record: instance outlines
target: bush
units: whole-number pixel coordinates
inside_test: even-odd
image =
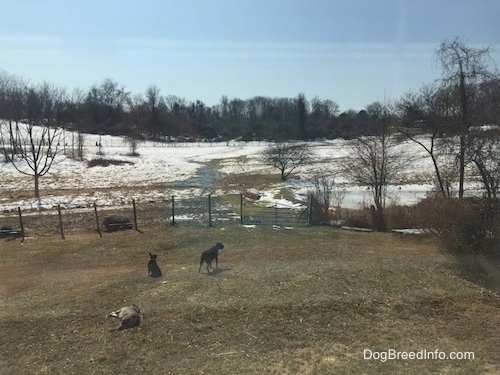
[[[386,208],[386,215],[388,222],[388,226],[393,229],[421,228],[422,228],[417,218],[416,210],[416,206],[396,205],[391,205]]]
[[[386,207],[384,210],[384,216],[387,222],[386,225],[388,232],[392,229],[423,228],[426,226],[420,226],[416,211],[416,206],[392,205]],[[348,213],[346,221],[346,225],[355,227],[375,229],[377,228],[376,218],[372,209],[369,205],[356,210],[348,210]]]
[[[430,198],[422,201],[418,204],[419,208],[420,221],[425,223],[439,235],[441,246],[448,252],[455,254],[482,254],[492,256],[498,256],[499,251],[498,246],[499,242],[500,204],[499,200],[476,198],[448,199],[436,198]]]
[[[372,229],[373,226],[371,212],[370,214],[369,208],[362,208],[364,209],[350,210],[347,211],[345,221],[345,225],[352,227]]]
[[[462,274],[470,280],[496,291],[500,291],[500,201],[486,198],[472,198],[452,199],[435,198],[424,200],[418,204],[421,220],[426,222],[428,226],[436,232],[438,236],[439,249],[445,253],[454,256]]]
[[[136,139],[129,136],[125,136],[124,138],[126,143],[129,145],[130,149],[130,153],[127,154],[130,156],[138,157],[139,155],[139,153],[137,151],[138,146],[138,142]]]

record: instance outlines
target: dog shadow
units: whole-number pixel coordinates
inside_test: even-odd
[[[213,268],[211,272],[206,275],[211,276],[217,276],[217,275],[222,273],[226,271],[230,271],[232,269],[228,268],[225,269],[221,268],[215,268],[214,270]]]

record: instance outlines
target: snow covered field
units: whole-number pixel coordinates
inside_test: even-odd
[[[277,170],[260,163],[259,158],[266,146],[265,142],[173,143],[139,142],[137,150],[139,157],[128,156],[130,148],[122,137],[85,135],[84,161],[78,161],[61,154],[56,159],[48,174],[40,179],[40,188],[42,196],[39,201],[33,198],[33,178],[20,173],[9,163],[0,163],[0,212],[11,212],[20,207],[24,210],[39,209],[53,209],[59,204],[66,209],[90,207],[95,203],[102,206],[114,207],[132,201],[167,201],[172,195],[179,199],[210,194],[219,195],[245,192],[248,186],[231,186],[225,191],[215,189],[213,179],[229,175],[277,174]],[[370,203],[370,193],[367,188],[355,185],[338,174],[338,167],[349,151],[346,140],[312,142],[314,163],[297,169],[288,181],[281,183],[277,175],[274,183],[263,186],[252,186],[262,192],[261,205],[278,204],[301,207],[306,205],[308,192],[312,190],[311,177],[320,170],[333,174],[338,188],[345,192],[340,206],[351,208]],[[429,158],[425,157],[421,147],[408,141],[403,147],[413,155],[411,164],[402,174],[402,181],[409,181],[389,188],[389,203],[412,204],[423,198],[431,186],[432,166]],[[131,162],[119,165],[87,167],[88,160],[103,158]],[[283,189],[288,190],[294,201],[282,197]],[[69,139],[66,154],[71,153],[71,139]],[[98,141],[102,146],[102,156],[97,155],[99,150]]]

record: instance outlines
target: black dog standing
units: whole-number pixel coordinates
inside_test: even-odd
[[[162,276],[162,273],[156,261],[158,255],[149,253],[150,257],[150,259],[148,263],[148,277],[158,278]]]
[[[207,265],[207,272],[210,273],[210,270],[212,262],[215,258],[216,264],[217,269],[218,267],[218,253],[220,249],[221,251],[224,247],[222,243],[219,242],[215,244],[215,245],[208,249],[202,252],[201,258],[200,261],[199,272],[201,271],[201,267],[205,261]]]

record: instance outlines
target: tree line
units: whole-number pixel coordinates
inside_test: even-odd
[[[168,137],[206,139],[280,140],[293,139],[342,138],[347,139],[376,134],[380,115],[381,103],[375,101],[359,111],[351,109],[341,112],[338,105],[333,100],[316,97],[309,99],[302,93],[293,98],[257,96],[249,99],[231,98],[224,95],[216,105],[208,106],[201,100],[191,101],[172,95],[162,95],[160,88],[153,84],[143,93],[134,94],[126,90],[125,86],[109,78],[86,89],[76,88],[70,91],[47,82],[33,83],[4,71],[0,71],[0,118],[14,122],[47,123],[78,132],[99,134],[124,135],[138,139],[164,140]],[[427,130],[437,128],[437,135],[451,131],[465,134],[472,125],[499,124],[499,113],[500,81],[498,75],[491,72],[485,57],[489,56],[490,48],[473,49],[467,46],[458,38],[439,47],[436,54],[443,68],[443,79],[425,86],[420,89],[393,100],[397,105],[391,107],[391,115],[398,121],[397,127],[412,127],[420,125]],[[465,157],[466,140],[462,139],[461,159]]]
[[[458,180],[458,196],[463,198],[466,168],[475,167],[489,197],[498,197],[500,186],[499,116],[500,112],[500,77],[491,64],[491,47],[471,48],[458,38],[443,42],[436,50],[436,57],[442,68],[442,79],[422,87],[390,102],[373,102],[358,112],[351,110],[339,113],[339,107],[335,102],[314,97],[309,102],[303,93],[294,98],[272,98],[260,96],[245,100],[222,97],[219,104],[208,108],[202,101],[189,102],[173,95],[162,96],[159,88],[152,84],[144,94],[133,95],[115,81],[107,79],[87,90],[75,89],[71,92],[47,82],[34,84],[6,72],[0,73],[0,118],[5,120],[1,125],[0,139],[5,158],[13,163],[19,171],[35,176],[35,195],[38,196],[38,178],[47,173],[61,144],[61,129],[71,130],[77,133],[124,135],[130,140],[141,139],[166,140],[179,137],[214,140],[235,139],[252,140],[265,139],[279,142],[320,138],[341,138],[354,140],[352,152],[344,166],[356,182],[370,187],[374,193],[374,200],[377,211],[382,211],[384,203],[384,188],[401,169],[402,155],[391,150],[395,147],[394,135],[403,136],[419,144],[432,160],[438,193],[444,197],[452,197],[454,184]],[[282,180],[286,178],[286,169],[295,162],[283,166],[272,154],[284,155],[283,150],[291,150],[302,164],[306,159],[301,148],[276,145],[275,150],[270,150],[268,163],[281,169]],[[24,169],[20,159],[29,165],[29,170]],[[498,125],[486,129],[478,125]]]
[[[36,124],[49,123],[53,126],[83,133],[118,135],[124,135],[138,139],[161,140],[172,138],[183,138],[216,140],[237,139],[251,140],[292,138],[299,139],[338,136],[350,137],[349,130],[340,133],[335,131],[338,121],[339,107],[335,102],[314,97],[309,102],[303,93],[294,98],[274,98],[258,96],[246,100],[222,96],[218,105],[208,106],[200,100],[191,101],[172,95],[162,95],[159,86],[152,85],[143,93],[133,94],[117,82],[109,78],[85,90],[77,88],[70,91],[47,82],[33,83],[4,71],[0,71],[0,118],[14,123],[27,122]]]

